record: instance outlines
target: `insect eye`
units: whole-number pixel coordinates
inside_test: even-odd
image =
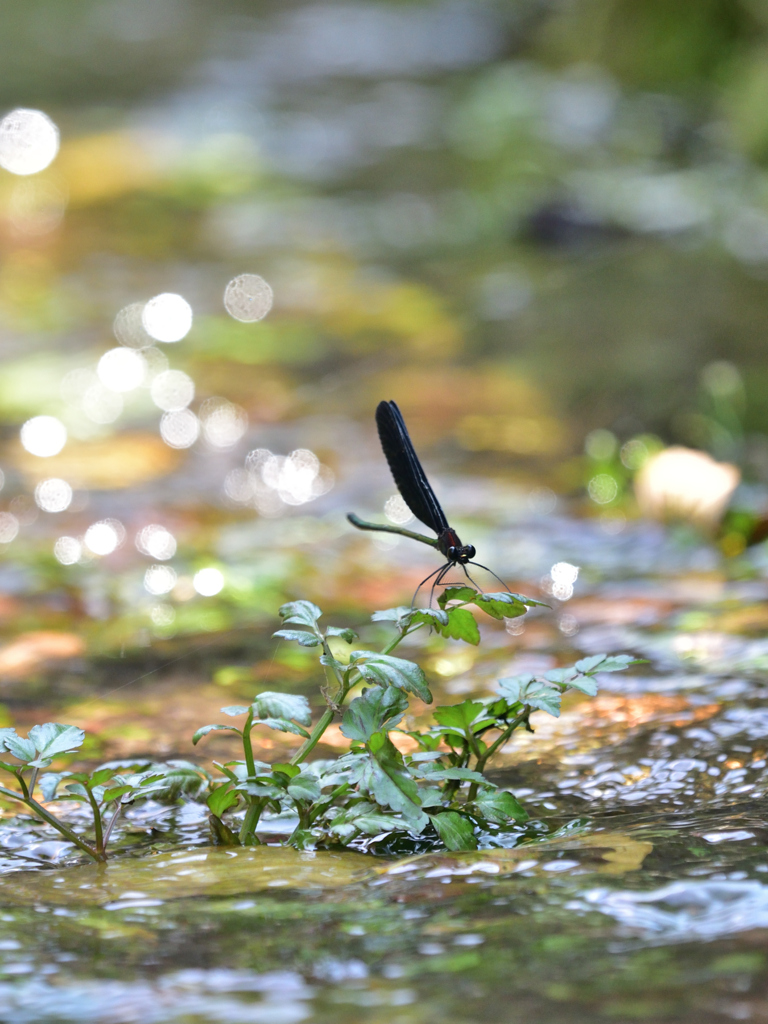
[[[454,558],[457,550],[455,546],[451,545],[448,549],[448,557],[450,558]]]
[[[470,559],[474,558],[476,554],[476,550],[474,546],[468,545],[466,548],[466,553]]]

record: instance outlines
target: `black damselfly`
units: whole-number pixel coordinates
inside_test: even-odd
[[[444,512],[434,493],[416,453],[399,409],[394,401],[381,401],[376,409],[376,421],[381,445],[397,487],[405,503],[415,517],[437,534],[436,540],[401,527],[365,522],[353,513],[348,514],[347,519],[358,529],[393,533],[408,537],[437,548],[448,561],[422,580],[414,595],[412,605],[422,586],[434,577],[432,592],[454,566],[459,565],[469,580],[476,586],[466,569],[466,565],[475,565],[489,572],[509,590],[503,580],[485,566],[473,561],[476,551],[474,545],[463,545],[454,529],[450,527]]]

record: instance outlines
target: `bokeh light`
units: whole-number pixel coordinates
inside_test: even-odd
[[[573,596],[574,586],[579,574],[579,567],[566,562],[558,562],[551,567],[549,576],[550,580],[549,591],[553,597],[561,601],[567,601]]]
[[[177,412],[186,408],[194,398],[195,392],[195,385],[193,380],[183,371],[173,369],[164,371],[155,377],[150,387],[150,395],[155,405],[167,412]]]
[[[125,535],[125,529],[119,521],[112,519],[107,519],[92,524],[85,532],[84,541],[86,547],[95,555],[105,556],[115,551],[121,544]]]
[[[5,511],[0,512],[0,544],[7,544],[13,541],[19,533],[19,522],[16,516],[9,512]]]
[[[124,307],[116,314],[113,324],[113,333],[117,341],[122,345],[131,348],[142,349],[153,345],[153,339],[147,332],[142,321],[142,315],[145,307],[144,303],[135,302]]]
[[[607,504],[613,501],[618,495],[618,484],[614,477],[606,473],[600,473],[591,478],[588,483],[587,488],[590,498],[597,504]]]
[[[72,504],[73,492],[71,486],[67,481],[57,478],[52,478],[41,481],[36,485],[34,495],[37,506],[44,511],[54,513],[65,511]]]
[[[29,453],[38,457],[51,457],[57,454],[64,448],[67,438],[67,432],[63,423],[55,417],[47,415],[41,415],[32,418],[25,422],[20,431],[20,437],[22,445]]]
[[[388,498],[384,505],[384,515],[393,523],[399,525],[405,525],[415,518],[403,499],[398,493]]]
[[[191,329],[193,317],[193,313],[190,305],[182,296],[174,293],[162,293],[149,300],[144,307],[142,314],[142,324],[147,333],[157,341],[167,343],[177,342],[183,339]]]
[[[330,468],[321,464],[315,453],[307,449],[299,449],[286,456],[275,455],[267,449],[255,449],[248,454],[245,461],[245,468],[232,470],[226,477],[224,488],[228,497],[236,503],[252,505],[264,516],[277,516],[288,506],[302,505],[330,491],[336,481]]]
[[[243,274],[234,278],[227,284],[224,294],[224,305],[227,311],[233,318],[242,322],[254,322],[263,319],[269,312],[272,307],[274,298],[271,286],[261,277],[255,274]]]
[[[163,415],[160,422],[160,433],[163,441],[170,447],[180,449],[190,448],[197,440],[200,434],[200,422],[195,414],[190,409],[184,409],[176,412],[170,412]]]
[[[53,121],[42,111],[23,108],[19,108],[6,115],[0,122],[0,166],[16,175],[28,175],[37,173],[48,167],[57,155],[59,147],[59,131]]]
[[[177,581],[177,575],[174,569],[169,566],[163,565],[152,565],[146,571],[144,578],[144,587],[151,594],[156,595],[160,595],[168,593],[173,589]]]
[[[70,536],[61,536],[56,541],[54,545],[54,555],[61,565],[73,565],[77,563],[82,556],[83,551],[81,542],[77,538]]]
[[[163,526],[159,524],[150,524],[140,530],[135,539],[136,548],[142,553],[159,561],[167,561],[175,555],[177,548],[176,538]]]
[[[194,575],[193,580],[194,589],[202,596],[210,597],[220,593],[224,586],[224,577],[220,570],[214,567],[208,567],[200,570]]]
[[[243,408],[223,398],[215,397],[206,400],[202,405],[199,413],[205,439],[213,448],[224,449],[232,448],[244,435],[248,426],[248,416]]]
[[[97,365],[97,374],[102,384],[111,391],[123,393],[133,390],[140,386],[144,380],[146,373],[146,364],[141,354],[132,348],[119,347],[110,350],[102,355]]]

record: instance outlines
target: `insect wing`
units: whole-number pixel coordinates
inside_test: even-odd
[[[397,487],[406,504],[416,517],[438,535],[448,528],[447,519],[429,483],[414,449],[402,416],[395,402],[381,401],[376,410],[376,419],[381,445]]]

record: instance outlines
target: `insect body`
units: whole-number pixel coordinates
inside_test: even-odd
[[[394,480],[403,499],[413,515],[437,535],[436,540],[399,527],[367,523],[352,513],[348,515],[349,521],[358,528],[400,534],[433,546],[447,559],[446,563],[424,580],[417,590],[434,576],[433,590],[453,566],[460,565],[469,579],[466,564],[480,565],[472,561],[477,551],[472,544],[464,545],[454,529],[450,527],[444,512],[431,487],[413,446],[400,410],[394,401],[381,401],[377,407],[376,418],[380,441]]]

